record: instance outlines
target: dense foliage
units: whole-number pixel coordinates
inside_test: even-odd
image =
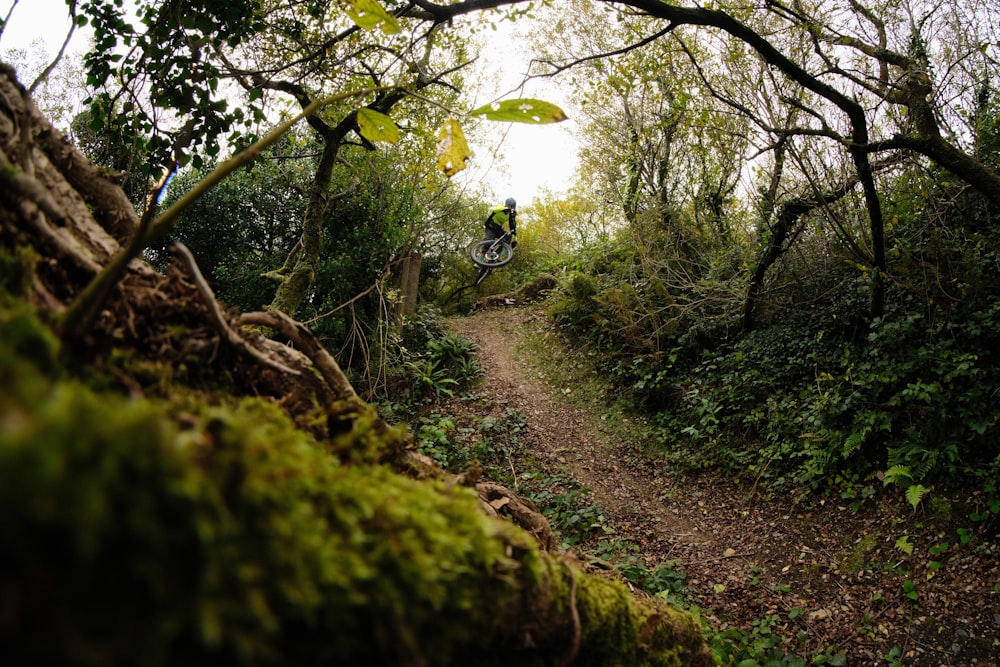
[[[77,119],[77,135],[93,156],[126,177],[140,212],[142,190],[181,168],[171,188],[180,193],[201,180],[231,147],[244,147],[281,105],[302,109],[330,94],[337,101],[308,117],[308,128],[202,197],[174,233],[193,249],[224,304],[249,311],[270,305],[309,324],[366,394],[415,423],[425,451],[450,468],[472,462],[449,446],[449,429],[426,417],[435,402],[476,371],[462,342],[442,334],[424,312],[400,329],[395,309],[396,261],[415,250],[425,254],[421,298],[466,311],[483,292],[514,288],[521,277],[543,270],[562,276],[550,312],[574,343],[593,351],[609,380],[632,397],[650,423],[650,454],[681,468],[717,467],[775,491],[828,489],[831,480],[874,480],[904,485],[915,508],[933,484],[976,484],[994,491],[1000,478],[1000,418],[995,407],[1000,319],[1000,113],[996,8],[968,0],[930,9],[917,3],[817,3],[808,8],[773,3],[749,12],[744,4],[578,2],[567,16],[545,14],[551,71],[570,70],[585,124],[580,180],[573,196],[525,210],[517,262],[459,300],[449,299],[466,285],[468,265],[463,249],[478,233],[484,205],[474,194],[456,193],[433,168],[434,127],[458,107],[472,41],[450,28],[482,3],[386,5],[360,0],[348,12],[326,2],[138,2],[135,18],[120,3],[80,2],[80,21],[95,28],[94,49],[86,56],[90,114]],[[277,442],[293,457],[303,448],[266,429],[268,446],[247,432],[270,420],[255,405],[221,419],[221,431],[197,432],[227,447],[238,440],[233,459],[205,472],[163,431],[160,405],[121,411],[111,423],[123,435],[153,432],[152,448],[131,459],[103,437],[101,418],[92,415],[104,399],[72,387],[45,396],[44,381],[11,365],[3,371],[28,387],[13,399],[5,489],[14,503],[30,491],[16,485],[36,473],[41,501],[24,509],[30,538],[44,545],[51,498],[67,498],[81,516],[58,517],[81,561],[102,584],[115,574],[113,557],[123,542],[140,549],[135,563],[148,564],[146,539],[192,549],[209,548],[218,528],[198,512],[225,519],[259,513],[278,536],[287,527],[285,515],[313,520],[292,481],[301,471],[267,448]],[[315,633],[317,620],[341,624],[344,609],[295,606],[329,583],[335,598],[352,591],[323,568],[325,553],[304,537],[307,564],[285,562],[280,553],[272,565],[280,574],[256,588],[259,563],[239,561],[245,552],[203,555],[222,574],[208,583],[236,589],[221,612],[213,588],[206,599],[171,599],[196,607],[111,642],[201,642],[255,660],[268,646],[272,610],[261,598],[288,605],[293,622]],[[108,529],[101,514],[107,506],[135,502],[157,516],[181,514],[205,534],[180,537],[144,533],[143,519]],[[258,479],[267,488],[246,506],[201,487],[201,474],[243,474],[243,457],[261,456]],[[31,323],[14,316],[3,323],[20,353],[51,370],[57,362]],[[397,115],[401,140],[376,149],[358,119]],[[164,595],[160,587],[181,576],[167,570],[153,587],[136,575],[135,597],[119,601],[130,611]],[[305,491],[322,509],[346,503],[333,479],[305,480]],[[134,469],[177,495],[153,498],[133,492],[119,473]],[[80,424],[94,430],[72,450],[27,452],[28,437],[68,443]],[[391,593],[382,630],[404,640],[390,650],[408,649]],[[82,461],[97,460],[92,476],[65,476]],[[167,244],[148,249],[164,268]],[[322,455],[310,452],[308,467],[323,470]],[[424,591],[405,590],[401,597],[423,599]],[[192,414],[217,425],[215,414]],[[529,18],[527,9],[513,9],[514,17]]]
[[[722,465],[735,472],[813,488],[832,470],[847,469],[861,475],[894,468],[914,483],[954,477],[972,466],[993,471],[997,454],[994,379],[998,126],[993,12],[963,2],[938,15],[925,8],[854,4],[844,13],[827,3],[800,12],[689,8],[655,3],[636,16],[625,3],[581,2],[574,9],[595,20],[570,23],[555,10],[543,12],[539,43],[551,67],[588,74],[571,80],[585,120],[580,179],[570,199],[538,204],[535,230],[526,215],[518,263],[490,278],[493,292],[513,287],[517,279],[540,269],[566,271],[552,313],[573,334],[605,354],[607,372],[657,418],[656,438],[681,464]],[[466,279],[461,247],[473,238],[481,209],[462,196],[443,197],[440,179],[415,166],[428,157],[433,138],[422,122],[400,123],[402,141],[378,151],[361,135],[356,108],[371,114],[397,112],[440,120],[456,100],[471,41],[440,26],[475,8],[464,4],[397,9],[391,17],[377,3],[361,4],[371,20],[310,3],[248,2],[239,7],[199,0],[196,16],[141,2],[136,24],[118,8],[84,2],[79,21],[93,27],[97,40],[85,63],[94,93],[89,121],[150,165],[200,165],[260,126],[263,105],[293,100],[300,108],[328,91],[375,90],[355,101],[350,94],[309,119],[309,130],[200,202],[176,234],[194,246],[221,297],[238,309],[260,309],[270,289],[263,275],[279,281],[270,307],[289,310],[313,327],[371,393],[390,387],[390,359],[411,363],[390,331],[394,260],[415,249],[426,254],[423,298],[447,305]],[[592,228],[565,220],[604,218],[587,199],[603,201],[616,210],[612,220],[598,219]],[[202,176],[192,171],[177,178],[175,189]],[[457,306],[467,310],[478,293],[465,292]],[[115,50],[123,41],[136,46],[125,58]],[[299,159],[311,149],[315,163]]]
[[[787,257],[781,270],[793,276],[786,291],[771,294],[767,320],[748,332],[740,327],[738,294],[724,307],[725,284],[713,276],[680,290],[669,288],[683,258],[658,265],[650,259],[666,257],[674,251],[664,241],[642,250],[625,237],[591,254],[582,270],[567,275],[550,311],[577,341],[601,352],[607,373],[655,417],[654,438],[661,456],[687,467],[722,466],[739,477],[768,479],[782,486],[821,489],[836,471],[865,476],[901,465],[910,483],[964,480],[969,473],[996,477],[1000,470],[1000,417],[992,401],[1000,389],[996,376],[998,316],[997,218],[985,215],[981,198],[957,193],[952,205],[913,189],[914,173],[900,178],[894,198],[896,218],[886,315],[869,321],[864,315],[869,284],[844,251],[816,237],[800,258]],[[938,191],[949,186],[931,180],[923,186]],[[955,229],[976,230],[969,238]]]

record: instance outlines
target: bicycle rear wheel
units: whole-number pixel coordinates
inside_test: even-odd
[[[475,243],[470,249],[470,254],[473,262],[480,267],[495,268],[506,265],[513,259],[513,249],[506,241],[500,240],[485,240]]]

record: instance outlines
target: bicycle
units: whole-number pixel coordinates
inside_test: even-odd
[[[470,255],[472,260],[480,270],[474,285],[479,285],[494,269],[505,265],[512,261],[514,254],[514,250],[511,244],[511,234],[506,232],[496,239],[489,239],[477,242],[470,247]]]

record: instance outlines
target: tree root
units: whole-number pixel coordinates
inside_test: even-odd
[[[576,571],[574,567],[568,563],[565,564],[570,577],[570,582],[569,603],[573,630],[572,643],[568,652],[559,663],[559,667],[569,667],[575,661],[580,649],[582,630],[579,610],[577,606],[577,588],[578,584]]]
[[[529,500],[522,498],[508,488],[493,482],[481,482],[476,485],[476,489],[479,494],[484,511],[490,516],[505,516],[534,536],[543,550],[548,551],[557,551],[558,544],[549,522]]]
[[[481,309],[498,308],[523,305],[544,298],[557,284],[556,277],[547,274],[542,275],[523,285],[516,290],[507,294],[493,295],[481,298],[475,303],[475,309]]]
[[[280,311],[242,313],[237,320],[239,325],[266,327],[273,329],[290,340],[294,344],[310,359],[314,367],[320,374],[332,392],[334,400],[341,400],[357,396],[356,392],[337,363],[308,328]]]
[[[243,351],[261,363],[278,371],[299,376],[299,372],[275,360],[249,344],[229,326],[221,310],[213,292],[201,273],[194,258],[188,249],[182,243],[176,243],[173,248],[175,253],[181,260],[188,272],[188,276],[194,283],[211,317],[213,323],[218,331],[229,344]]]

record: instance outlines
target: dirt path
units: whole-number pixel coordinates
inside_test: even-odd
[[[521,411],[526,416],[527,429],[520,439],[553,468],[565,467],[583,487],[590,489],[618,524],[627,524],[635,531],[645,531],[644,541],[669,536],[671,550],[680,544],[697,545],[702,551],[721,550],[712,534],[682,512],[683,506],[670,500],[673,492],[670,480],[656,475],[649,470],[636,470],[637,463],[628,464],[630,444],[613,440],[593,410],[580,409],[565,397],[573,387],[553,387],[537,369],[529,366],[519,351],[525,335],[549,335],[542,311],[536,308],[484,311],[474,316],[450,321],[452,330],[476,343],[479,349],[477,357],[484,370],[486,393]]]
[[[640,455],[636,443],[620,439],[601,421],[604,405],[574,405],[572,387],[554,386],[524,351],[528,337],[546,337],[544,348],[562,349],[539,306],[488,310],[446,322],[450,330],[475,342],[485,377],[483,391],[493,403],[515,408],[527,417],[522,439],[544,467],[567,470],[603,507],[609,526],[640,548],[646,567],[679,562],[696,603],[709,612],[710,623],[717,628],[736,627],[762,647],[779,646],[786,652],[808,657],[821,653],[845,655],[847,665],[1000,665],[1000,584],[1000,553],[994,536],[978,550],[962,548],[930,522],[914,531],[908,506],[868,503],[857,513],[841,502],[812,498],[798,504],[782,498],[765,498],[714,476],[680,477]],[[900,537],[919,547],[909,556],[896,546]]]

